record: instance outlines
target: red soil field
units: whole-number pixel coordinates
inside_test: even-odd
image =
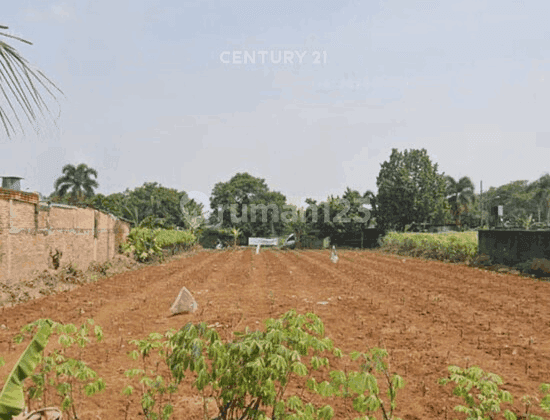
[[[405,380],[405,388],[398,392],[396,416],[409,420],[465,418],[452,410],[461,401],[452,395],[452,385],[440,386],[436,380],[447,375],[447,366],[453,364],[463,367],[476,365],[487,371],[499,374],[504,380],[503,388],[515,395],[514,407],[519,411],[524,394],[538,395],[539,383],[550,382],[550,284],[515,275],[491,272],[462,265],[400,257],[375,251],[340,251],[338,264],[330,263],[330,251],[263,251],[257,255],[250,248],[226,251],[203,251],[184,255],[167,263],[120,274],[79,288],[0,310],[0,323],[7,327],[0,330],[0,354],[7,362],[0,370],[0,377],[5,377],[27,344],[15,346],[9,343],[22,326],[39,318],[51,318],[59,322],[80,324],[90,317],[104,329],[104,341],[86,346],[81,357],[106,381],[107,390],[84,400],[79,412],[81,419],[123,419],[127,398],[120,393],[128,381],[123,372],[137,365],[126,354],[135,348],[126,341],[141,338],[154,331],[163,333],[170,328],[179,329],[188,322],[219,323],[218,333],[227,340],[235,330],[263,328],[262,320],[280,315],[293,308],[302,314],[313,311],[325,323],[325,333],[345,354],[378,346],[386,348],[390,355],[391,370],[400,374]],[[201,400],[196,390],[184,385],[177,395],[174,419],[202,419]],[[170,316],[169,308],[182,286],[187,287],[198,302],[198,310],[193,314]],[[336,420],[360,416],[338,400],[324,400],[333,406]],[[134,396],[128,419],[142,418]],[[341,368],[339,360],[330,357],[331,369]]]

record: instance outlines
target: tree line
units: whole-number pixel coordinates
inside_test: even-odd
[[[515,181],[496,188],[492,187],[480,197],[469,177],[465,176],[459,179],[439,172],[438,164],[433,162],[425,149],[398,150],[393,149],[389,159],[382,163],[377,180],[377,193],[367,190],[363,193],[348,187],[342,196],[330,196],[324,201],[318,202],[310,198],[306,199],[307,208],[299,208],[290,204],[282,193],[270,189],[265,180],[246,173],[237,173],[229,181],[216,183],[212,191],[210,201],[210,216],[206,217],[202,204],[189,199],[186,192],[164,187],[156,182],[149,182],[138,188],[108,195],[96,194],[98,172],[84,164],[65,166],[61,177],[56,180],[53,191],[47,199],[53,202],[92,207],[130,221],[133,226],[191,229],[199,231],[209,226],[216,229],[236,229],[245,237],[279,236],[293,232],[299,237],[312,234],[318,237],[357,237],[365,229],[375,227],[385,231],[421,231],[431,226],[452,224],[462,229],[483,227],[490,219],[490,209],[501,204],[504,208],[503,222],[506,226],[547,228],[550,224],[550,173],[533,182]]]

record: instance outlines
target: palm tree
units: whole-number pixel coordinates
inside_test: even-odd
[[[550,225],[550,174],[547,173],[542,176],[536,181],[529,185],[527,189],[528,192],[535,191],[534,198],[537,202],[539,207],[542,204],[547,210],[547,226]],[[539,217],[539,223],[540,221],[540,215]]]
[[[12,122],[14,117],[22,131],[23,126],[19,116],[22,112],[31,124],[37,121],[37,110],[44,116],[44,109],[49,112],[48,108],[44,100],[40,94],[39,88],[42,87],[49,94],[53,97],[55,97],[50,88],[53,88],[63,94],[64,93],[39,70],[33,71],[29,64],[13,47],[0,40],[0,90],[5,99],[9,109],[10,116],[4,107],[0,105],[0,117],[5,131],[9,138],[16,131]],[[18,37],[2,32],[0,32],[1,36],[17,40],[27,44],[32,45],[32,43]],[[5,30],[9,28],[0,24],[0,29]]]
[[[463,212],[467,212],[471,203],[475,201],[474,186],[470,178],[466,176],[460,178],[458,182],[451,176],[446,175],[445,179],[447,186],[447,200],[451,206],[451,210],[456,219],[456,223],[459,227],[461,223],[460,216]]]
[[[54,185],[55,191],[55,195],[62,197],[66,195],[69,190],[71,191],[70,198],[72,202],[81,201],[85,197],[92,197],[94,194],[94,189],[99,186],[96,180],[91,178],[92,174],[97,179],[97,171],[94,169],[89,167],[85,164],[80,164],[76,167],[70,164],[63,166],[62,171],[64,175],[56,180]]]

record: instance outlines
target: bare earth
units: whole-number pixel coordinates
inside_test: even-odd
[[[233,331],[261,328],[263,319],[279,316],[293,307],[300,313],[314,312],[324,321],[326,333],[344,353],[379,346],[385,347],[390,353],[391,368],[405,379],[405,388],[398,393],[396,415],[404,419],[419,420],[462,418],[451,409],[460,401],[451,395],[452,386],[443,387],[437,384],[437,379],[447,375],[447,365],[454,364],[464,367],[475,365],[500,375],[504,380],[504,387],[516,397],[515,406],[519,409],[521,396],[528,394],[536,395],[541,382],[550,382],[550,284],[515,275],[490,272],[456,264],[405,258],[372,251],[340,251],[338,265],[330,262],[330,251],[263,251],[258,255],[248,248],[230,251],[203,251],[184,255],[167,263],[120,274],[68,291],[0,309],[0,353],[8,363],[0,371],[0,377],[5,377],[25,347],[9,343],[22,326],[39,318],[51,318],[60,322],[80,324],[91,317],[104,329],[105,341],[85,348],[81,356],[107,383],[107,391],[86,400],[79,412],[82,419],[122,419],[125,414],[126,398],[120,393],[128,381],[123,372],[134,366],[126,352],[134,348],[126,342],[154,331],[163,333],[170,328],[178,329],[188,322],[219,323],[218,332],[227,339]],[[197,392],[184,386],[177,399],[175,419],[203,419]],[[197,300],[199,308],[195,314],[170,316],[169,308],[182,286],[187,287]],[[339,419],[358,417],[338,401],[331,402]],[[127,418],[140,418],[138,406],[134,403]]]

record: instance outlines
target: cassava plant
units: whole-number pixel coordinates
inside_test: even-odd
[[[173,394],[178,390],[178,385],[174,380],[166,361],[171,356],[172,346],[170,339],[174,334],[175,330],[171,330],[163,335],[156,333],[151,333],[146,339],[129,341],[138,348],[129,353],[129,357],[134,360],[141,360],[141,368],[126,370],[125,375],[130,379],[134,378],[139,379],[140,404],[145,418],[155,420],[168,420],[173,412]],[[134,392],[135,386],[129,385],[123,389],[122,394],[129,398]]]
[[[317,370],[324,366],[328,366],[328,358],[319,356],[324,352],[332,350],[335,355],[341,356],[341,351],[333,346],[330,338],[324,338],[324,325],[315,314],[297,315],[295,311],[289,311],[279,319],[269,319],[265,321],[266,331],[248,331],[241,333],[234,333],[237,338],[230,342],[222,342],[216,330],[208,328],[205,323],[194,325],[189,323],[174,335],[171,341],[173,345],[173,352],[169,359],[169,364],[176,380],[181,382],[188,371],[194,374],[193,386],[202,394],[204,414],[207,419],[207,400],[214,399],[219,413],[217,419],[221,420],[252,419],[332,419],[333,409],[328,405],[319,408],[310,403],[305,404],[299,396],[285,397],[285,390],[291,380],[308,375],[310,370]],[[301,360],[312,350],[309,367]]]
[[[473,366],[469,368],[463,369],[457,366],[448,366],[449,376],[439,380],[440,385],[445,385],[453,381],[456,385],[452,393],[464,399],[466,405],[456,405],[454,411],[465,413],[467,420],[490,420],[497,419],[501,410],[501,404],[505,402],[510,404],[514,401],[512,395],[507,391],[498,388],[502,384],[502,380],[498,375],[491,373],[485,373],[479,366]],[[503,417],[507,420],[517,420],[515,414],[511,411],[507,409],[502,412]],[[477,390],[477,393],[473,394],[472,389]]]
[[[37,329],[41,329],[45,325],[49,326],[52,334],[58,335],[61,348],[56,348],[44,354],[40,353],[37,356],[37,372],[29,376],[31,383],[26,386],[27,398],[27,407],[31,407],[33,401],[38,401],[41,407],[53,403],[59,403],[61,409],[74,419],[78,419],[79,401],[83,394],[90,396],[103,390],[105,386],[103,379],[97,377],[97,373],[81,360],[83,348],[92,341],[91,335],[98,343],[103,337],[102,329],[90,319],[79,327],[72,324],[62,324],[49,320],[38,320],[23,327],[21,334],[15,338],[16,342],[22,342],[26,334],[32,333]],[[79,349],[74,349],[75,343]]]
[[[168,420],[173,414],[173,397],[180,383],[190,377],[191,385],[201,394],[204,420],[210,420],[212,408],[207,404],[214,400],[217,410],[216,420],[294,420],[333,419],[334,411],[330,405],[319,406],[307,401],[313,393],[323,396],[350,398],[356,412],[369,414],[359,418],[372,420],[377,412],[382,412],[382,420],[398,420],[394,417],[397,390],[404,386],[401,376],[390,373],[389,365],[383,360],[387,355],[385,350],[375,348],[366,353],[353,352],[349,355],[352,361],[363,358],[359,371],[329,371],[329,361],[326,355],[331,353],[338,358],[344,357],[341,350],[334,347],[332,341],[324,335],[324,324],[315,314],[298,315],[293,309],[278,318],[265,320],[265,331],[235,332],[233,341],[222,341],[217,331],[204,323],[196,324],[188,323],[178,331],[171,330],[164,334],[153,333],[144,339],[130,341],[138,348],[129,354],[132,359],[140,361],[140,366],[125,373],[133,382],[122,391],[128,398],[126,418],[132,394],[139,389],[141,408],[146,419]],[[288,384],[299,381],[305,384],[300,395],[287,395]],[[314,371],[330,377],[331,381],[315,382]],[[377,377],[381,377],[384,383],[379,387]],[[383,397],[385,387],[388,399]],[[308,389],[311,395],[303,397]]]
[[[331,381],[325,381],[318,384],[314,378],[309,379],[307,384],[309,388],[323,396],[337,396],[352,400],[352,408],[359,413],[368,415],[357,419],[375,419],[374,413],[381,411],[383,420],[399,420],[394,414],[396,403],[397,390],[404,388],[404,382],[401,376],[395,374],[391,374],[389,364],[384,361],[388,354],[384,349],[374,348],[365,353],[353,352],[349,355],[353,361],[361,357],[364,359],[360,371],[351,371],[347,372],[339,370],[330,372]],[[376,375],[381,375],[385,384],[388,401],[384,402],[379,384]]]

